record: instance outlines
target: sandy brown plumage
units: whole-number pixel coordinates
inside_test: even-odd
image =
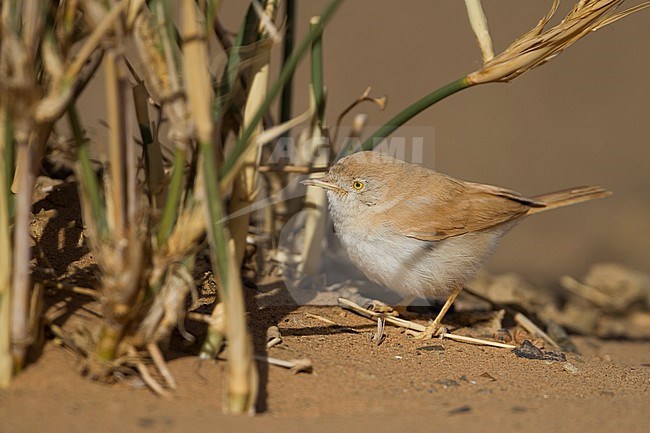
[[[609,195],[609,192],[599,187],[578,187],[527,198],[516,192],[498,187],[459,180],[416,164],[411,164],[374,152],[360,152],[341,159],[322,180],[309,179],[303,183],[325,188],[328,193],[330,212],[337,234],[352,261],[372,280],[406,296],[434,297],[444,295],[449,296],[446,306],[434,323],[436,328],[444,313],[465,283],[476,275],[477,271],[494,250],[501,236],[528,215]]]

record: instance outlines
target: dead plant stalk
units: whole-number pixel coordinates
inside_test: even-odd
[[[257,396],[257,372],[253,357],[252,343],[247,327],[239,269],[239,265],[235,262],[234,249],[227,229],[224,225],[221,213],[222,206],[217,179],[212,136],[213,126],[211,114],[212,96],[208,66],[205,27],[203,19],[196,12],[196,4],[188,1],[183,3],[184,68],[187,85],[188,97],[202,155],[202,169],[201,173],[204,203],[208,220],[208,238],[210,242],[211,260],[216,273],[220,278],[226,315],[229,350],[227,395],[225,401],[225,410],[235,413],[253,413]]]

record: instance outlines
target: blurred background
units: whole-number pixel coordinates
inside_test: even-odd
[[[448,98],[412,120],[409,125],[434,131],[435,137],[427,137],[426,143],[435,143],[425,150],[425,165],[462,179],[503,186],[529,196],[583,184],[601,185],[615,192],[611,197],[550,212],[527,220],[505,237],[487,268],[493,272],[517,271],[536,284],[554,285],[562,274],[581,276],[596,261],[616,261],[650,273],[650,24],[650,9],[626,18],[583,39],[556,58],[508,84],[490,84],[471,88]],[[480,67],[482,57],[470,27],[463,2],[352,0],[344,2],[324,33],[325,82],[328,87],[327,118],[331,126],[341,112],[370,85],[374,96],[388,95],[388,104],[384,112],[369,104],[359,107],[369,115],[369,125],[381,125],[403,108],[433,90]],[[484,1],[496,54],[539,21],[551,7],[551,0]],[[293,114],[303,112],[308,106],[309,63],[303,61],[294,80]],[[310,17],[321,12],[326,0],[297,1],[296,41],[306,33]],[[235,33],[249,2],[222,1],[221,18],[225,27]],[[551,24],[557,23],[574,3],[564,1]],[[98,125],[99,114],[85,124]],[[84,100],[90,106],[92,97]]]

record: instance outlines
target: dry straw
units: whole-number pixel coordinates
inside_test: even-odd
[[[546,29],[549,22],[555,14],[559,6],[560,0],[554,0],[552,7],[536,26],[519,38],[500,54],[491,59],[483,53],[485,61],[482,68],[468,75],[467,79],[470,84],[478,84],[492,82],[509,81],[532,69],[545,63],[588,34],[642,9],[650,6],[650,2],[645,2],[622,12],[616,13],[616,10],[625,0],[582,0],[577,3],[560,23],[550,28]],[[489,37],[486,23],[476,34],[479,41],[486,41]],[[486,20],[480,18],[480,13],[470,12],[470,17],[474,17],[473,22]],[[477,11],[472,7],[469,11]]]
[[[507,82],[516,78],[528,71],[549,61],[584,36],[631,14],[650,6],[650,2],[645,2],[622,12],[616,13],[616,9],[623,4],[625,0],[579,0],[560,23],[550,28],[545,29],[559,7],[559,0],[554,0],[552,7],[536,26],[519,38],[500,54],[493,57],[490,47],[492,44],[487,25],[487,21],[480,2],[476,0],[466,0],[468,14],[481,49],[484,63],[481,68],[442,87],[421,98],[401,111],[366,139],[360,147],[364,150],[369,150],[415,116],[445,98],[475,85],[496,82]],[[352,152],[348,147],[339,152],[340,157]]]

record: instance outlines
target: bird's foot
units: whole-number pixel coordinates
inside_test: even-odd
[[[442,339],[444,334],[448,333],[448,329],[444,326],[442,326],[434,321],[428,325],[423,331],[419,332],[415,331],[416,332],[410,332],[415,340],[429,340],[434,337],[438,337]]]
[[[400,315],[399,307],[392,307],[378,300],[371,300],[365,307],[371,311],[382,314],[396,317]]]

